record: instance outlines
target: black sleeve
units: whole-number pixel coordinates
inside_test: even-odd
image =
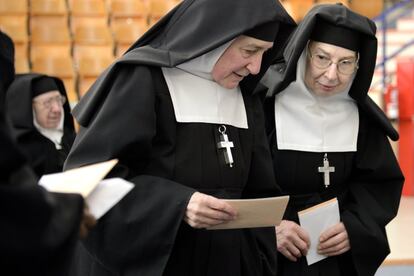
[[[135,184],[135,188],[101,219],[96,228],[89,236],[84,245],[93,256],[94,262],[104,265],[109,270],[116,270],[127,267],[134,267],[137,275],[156,275],[161,274],[167,261],[189,200],[195,190],[168,179],[144,174],[152,149],[153,139],[156,134],[156,98],[153,86],[150,68],[131,66],[123,66],[116,76],[108,94],[96,113],[95,117],[87,127],[82,127],[75,140],[74,144],[66,162],[66,169],[100,161],[118,158],[119,164],[112,175],[123,176]]]
[[[0,256],[2,271],[13,271],[13,275],[62,275],[74,248],[79,232],[79,227],[83,209],[83,200],[80,195],[66,194],[56,194],[48,193],[35,182],[36,178],[29,168],[23,167],[12,173],[7,181],[2,180],[0,184],[0,216],[2,220],[0,231]]]
[[[349,185],[349,189],[346,197],[340,205],[342,211],[341,216],[349,235],[351,246],[351,252],[355,267],[359,275],[374,275],[377,269],[389,253],[389,247],[386,234],[385,226],[394,218],[397,213],[404,179],[387,137],[378,129],[363,121],[360,127],[361,137],[358,142],[358,148],[355,172]]]

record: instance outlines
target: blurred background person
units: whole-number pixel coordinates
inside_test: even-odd
[[[95,225],[95,219],[89,213],[81,196],[77,194],[69,194],[49,193],[37,184],[37,178],[30,167],[15,141],[7,118],[4,111],[4,94],[14,77],[14,51],[12,39],[0,31],[0,100],[0,162],[0,215],[1,219],[0,232],[0,263],[2,275],[37,275],[48,276],[65,275],[69,261],[72,255],[76,241],[80,237],[85,237],[90,229]]]
[[[6,106],[7,112],[15,132],[18,144],[27,156],[31,166],[38,176],[45,174],[63,171],[62,170],[64,162],[76,136],[73,119],[71,115],[66,93],[63,83],[59,78],[40,74],[23,74],[17,76],[7,91],[6,100]]]

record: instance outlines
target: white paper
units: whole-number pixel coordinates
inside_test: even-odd
[[[116,164],[118,162],[117,158],[112,160],[106,161],[69,170],[64,172],[45,175],[42,176],[38,183],[49,191],[53,192],[70,193],[80,193],[85,199],[96,186],[107,174]]]
[[[310,237],[310,247],[306,257],[308,265],[315,263],[328,257],[317,253],[317,248],[319,244],[319,240],[321,233],[330,227],[340,222],[340,218],[338,202],[336,198],[332,199],[299,212],[298,213],[300,225],[307,231]]]
[[[45,175],[39,180],[39,184],[51,192],[68,193],[77,193],[82,195],[87,203],[91,213],[96,219],[100,218],[125,196],[133,187],[133,184],[120,178],[115,178],[102,180],[118,161],[115,159],[86,166],[70,170],[64,172]]]
[[[86,199],[90,211],[93,216],[97,219],[101,217],[123,198],[134,186],[132,183],[120,178],[111,178],[109,179],[102,180]]]

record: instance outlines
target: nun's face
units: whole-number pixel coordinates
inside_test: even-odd
[[[65,102],[65,98],[61,95],[59,91],[56,90],[48,92],[39,95],[33,98],[33,108],[35,116],[36,121],[41,127],[49,129],[53,129],[57,128],[61,119],[63,112],[63,103]]]
[[[308,89],[317,95],[324,96],[328,96],[340,93],[346,89],[353,78],[354,73],[357,68],[357,53],[348,49],[329,44],[318,42],[310,42],[308,50],[308,56],[306,60],[305,83]]]
[[[212,74],[213,80],[217,82],[221,86],[228,89],[236,88],[241,80],[250,74],[255,75],[259,73],[264,52],[272,47],[274,43],[243,35],[238,37],[237,37],[221,56],[213,67]]]

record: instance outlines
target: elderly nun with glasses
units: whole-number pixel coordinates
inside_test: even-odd
[[[33,168],[38,176],[49,173],[62,171],[63,164],[76,136],[73,119],[70,113],[70,107],[66,100],[66,91],[62,81],[55,77],[39,74],[23,74],[18,75],[7,91],[6,102],[7,111],[16,134],[19,145],[25,152]]]
[[[376,26],[371,20],[352,11],[342,5],[324,4],[312,8],[292,36],[281,58],[276,60],[261,81],[270,89],[265,104],[268,134],[270,141],[276,180],[285,194],[289,194],[291,198],[283,221],[276,229],[279,258],[279,275],[330,275],[373,275],[390,251],[384,226],[397,214],[404,179],[388,139],[397,140],[398,135],[382,111],[367,94],[370,86],[376,62],[377,40],[375,36]],[[337,197],[339,208],[339,221],[323,230],[312,243],[310,233],[299,222],[297,212]],[[306,257],[311,248],[325,259],[309,265]]]

